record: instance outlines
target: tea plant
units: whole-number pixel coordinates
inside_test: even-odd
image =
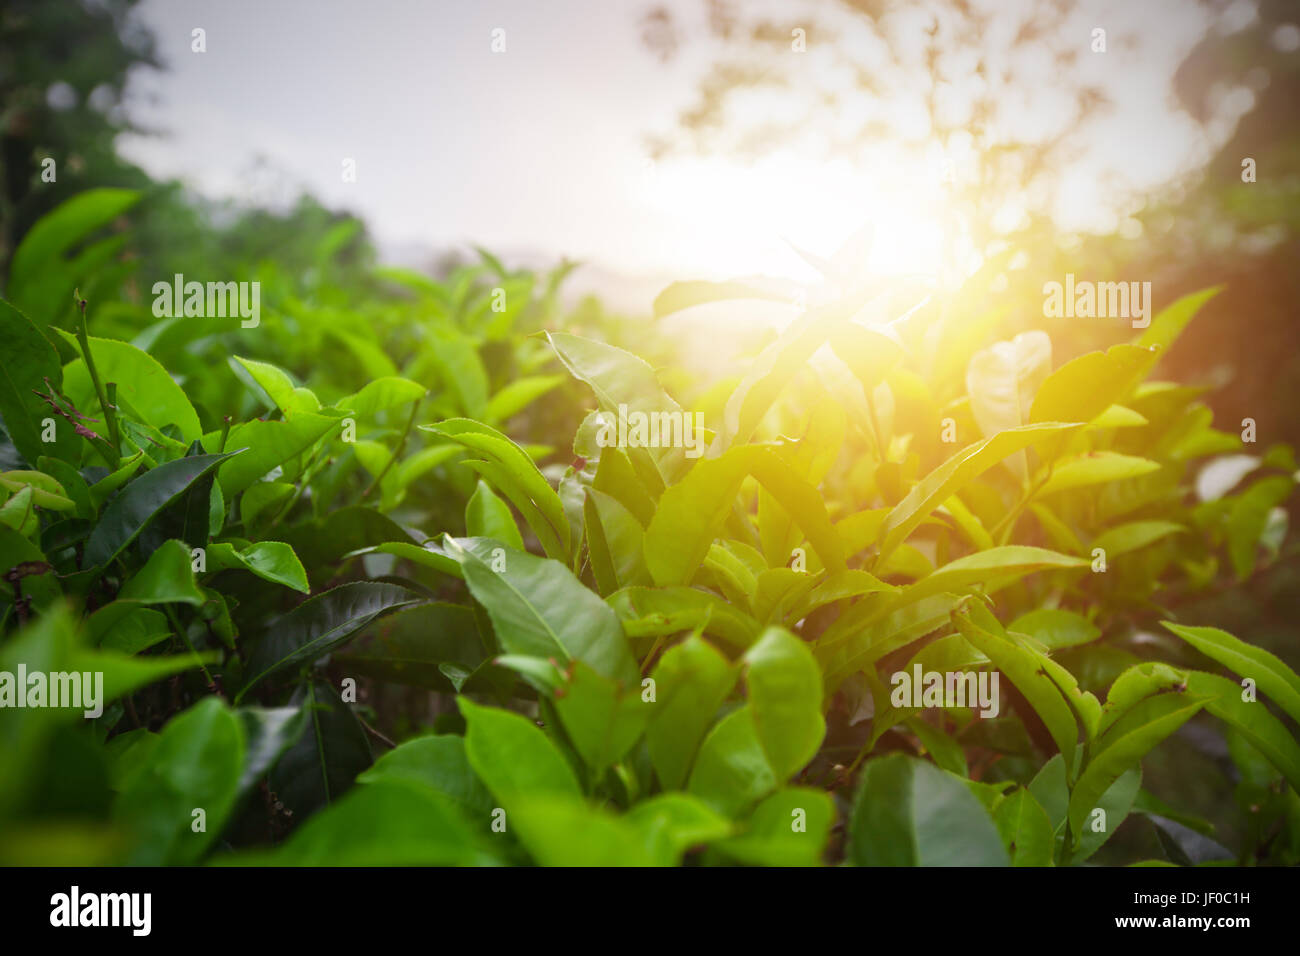
[[[1155,377],[1160,357],[1216,289],[1175,301],[1129,342],[1067,358],[1043,330],[996,342],[959,307],[984,293],[995,264],[953,294],[899,305],[898,294],[865,286],[807,311],[751,360],[723,404],[701,392],[708,429],[683,441],[695,421],[642,358],[605,341],[564,330],[554,292],[490,259],[443,282],[388,270],[354,288],[270,278],[259,329],[220,319],[164,318],[123,339],[89,335],[86,301],[59,305],[99,260],[62,253],[125,208],[131,197],[87,194],[38,225],[19,248],[0,317],[8,347],[0,403],[10,446],[0,516],[5,608],[1,671],[103,673],[103,715],[48,708],[0,709],[0,845],[9,860],[148,863],[457,864],[1073,865],[1092,859],[1127,817],[1144,817],[1169,862],[1296,863],[1300,858],[1300,678],[1275,656],[1179,613],[1190,594],[1243,581],[1281,553],[1297,465],[1285,445],[1248,457],[1240,434],[1214,428],[1200,390]],[[1143,789],[1142,762],[1181,728],[1207,724],[1225,734],[1255,826],[1231,850],[1214,839],[1211,824]],[[912,674],[969,674],[991,701],[898,693]],[[661,312],[746,289],[685,282],[660,297]],[[96,325],[123,331],[142,317],[127,307],[94,313]],[[569,464],[545,465],[562,433]],[[660,442],[624,425],[654,421]]]

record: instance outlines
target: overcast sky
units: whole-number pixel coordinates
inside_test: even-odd
[[[754,167],[725,157],[687,158],[651,167],[643,144],[646,132],[671,127],[715,49],[702,36],[703,0],[671,2],[689,28],[682,56],[664,66],[640,42],[643,0],[365,0],[144,0],[140,17],[154,31],[167,72],[138,74],[131,87],[130,111],[137,122],[166,132],[165,137],[124,137],[122,150],[155,175],[180,177],[204,194],[253,202],[273,199],[286,182],[364,216],[384,251],[478,242],[488,248],[587,259],[619,273],[717,277],[765,272],[801,277],[807,272],[785,240],[827,255],[879,204],[890,204],[900,222],[909,184],[846,163],[824,164],[816,154],[789,153]],[[1116,27],[1138,25],[1146,47],[1140,55],[1084,65],[1122,93],[1120,107],[1096,140],[1101,163],[1127,167],[1141,184],[1160,182],[1205,150],[1189,120],[1170,108],[1169,75],[1205,26],[1180,0],[1089,4],[1089,13]],[[1077,217],[1095,216],[1100,178],[1083,171],[1073,189]],[[905,237],[880,243],[882,257],[909,255]],[[206,53],[191,53],[191,30],[206,30]],[[342,159],[356,160],[357,182],[342,182]],[[250,172],[260,154],[282,178]],[[506,53],[492,53],[492,30],[505,29]],[[807,54],[812,69],[818,53],[814,37]]]

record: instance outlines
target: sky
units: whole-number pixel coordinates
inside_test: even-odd
[[[928,266],[941,239],[933,209],[935,174],[889,152],[888,144],[860,159],[828,161],[815,142],[790,144],[756,163],[721,154],[650,161],[645,136],[671,128],[717,50],[703,28],[704,0],[669,0],[685,28],[682,53],[665,65],[642,44],[642,17],[650,4],[636,0],[477,0],[366,0],[144,0],[139,17],[155,33],[166,72],[138,72],[128,89],[128,112],[135,122],[161,135],[122,137],[121,151],[156,176],[177,177],[207,196],[271,204],[302,188],[365,217],[383,256],[391,260],[475,243],[506,255],[584,259],[614,274],[708,279],[760,273],[806,279],[810,272],[792,244],[826,257],[869,220],[878,224],[872,264],[884,272]],[[1172,106],[1169,77],[1210,21],[1182,0],[1097,1],[1062,26],[1087,46],[1090,22],[1137,30],[1143,47],[1080,62],[1090,79],[1114,90],[1120,105],[1096,130],[1069,176],[1068,207],[1058,211],[1065,226],[1112,228],[1126,215],[1112,185],[1117,171],[1133,193],[1151,189],[1209,155],[1204,133]],[[814,35],[797,67],[811,75],[834,66]],[[1052,122],[1051,103],[1023,115],[1029,125]],[[194,28],[206,31],[206,53],[190,50]],[[343,182],[343,160],[355,160],[356,182]],[[504,30],[505,52],[492,52],[493,30]]]

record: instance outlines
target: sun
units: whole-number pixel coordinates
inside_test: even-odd
[[[675,232],[672,259],[687,259],[677,270],[710,279],[759,274],[807,282],[819,278],[810,260],[830,260],[842,252],[844,267],[876,275],[939,275],[959,238],[941,170],[894,163],[859,164],[780,152],[751,163],[728,157],[687,157],[647,165],[641,197],[657,219],[684,222],[688,227]]]

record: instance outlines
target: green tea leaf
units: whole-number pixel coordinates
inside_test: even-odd
[[[303,734],[308,722],[308,716],[302,708],[294,706],[272,708],[254,707],[240,708],[236,713],[243,727],[246,744],[246,754],[238,788],[240,794],[246,794]]]
[[[1104,826],[1102,825],[1103,817],[1099,814],[1091,813],[1085,818],[1084,829],[1077,845],[1069,855],[1068,862],[1075,866],[1085,861],[1107,842],[1130,812],[1141,786],[1142,776],[1140,766],[1122,773],[1096,802],[1096,808],[1104,812]]]
[[[770,288],[766,280],[732,280],[720,282],[700,280],[671,282],[655,299],[653,309],[655,317],[659,318],[690,307],[713,302],[737,299],[760,299],[782,302],[790,302],[791,296]]]
[[[781,782],[769,763],[758,735],[751,705],[745,705],[733,711],[716,724],[701,744],[690,774],[687,791],[726,816],[735,818],[779,786]]]
[[[1051,342],[1046,333],[1036,330],[1019,334],[1009,341],[999,342],[974,354],[966,369],[966,386],[972,414],[985,437],[991,437],[999,432],[1027,424],[1030,406],[1037,390],[1051,370]],[[1027,464],[1023,453],[1018,453],[1005,460],[1022,481],[1027,477]]]
[[[234,426],[226,438],[224,448],[233,453],[245,450],[223,464],[218,474],[220,484],[227,501],[276,469],[305,452],[330,433],[340,428],[338,418],[299,411],[290,421],[253,421]],[[221,446],[221,432],[209,432],[202,437],[204,448],[211,452]]]
[[[1022,426],[1001,432],[955,454],[925,477],[888,513],[880,532],[879,553],[881,562],[891,554],[932,511],[962,489],[968,483],[1001,461],[1035,443],[1080,427],[1081,423],[1065,423],[1058,421]]]
[[[428,394],[427,389],[419,383],[405,378],[390,376],[385,376],[369,382],[358,392],[336,402],[335,407],[348,410],[354,415],[365,418],[371,417],[377,412],[404,405],[422,398]]]
[[[1135,344],[1142,347],[1158,347],[1163,355],[1178,339],[1187,325],[1206,302],[1223,290],[1224,286],[1215,286],[1184,295],[1164,308],[1151,319],[1151,323],[1139,336]]]
[[[93,272],[91,266],[98,258],[95,248],[116,249],[118,243],[105,247],[103,243],[94,243],[71,258],[66,255],[80,242],[130,209],[143,195],[140,191],[115,188],[96,188],[83,191],[66,200],[34,223],[15,249],[10,265],[8,295],[15,304],[34,317],[42,328],[62,317],[75,284]]]
[[[1010,545],[974,553],[944,565],[912,585],[902,589],[890,599],[887,606],[896,607],[947,591],[955,592],[967,589],[974,585],[982,585],[990,592],[1027,574],[1042,570],[1083,568],[1089,566],[1086,560],[1041,548],[1019,545]]]
[[[1029,421],[1036,423],[1069,421],[1090,422],[1112,405],[1121,402],[1147,373],[1159,355],[1158,350],[1137,345],[1120,344],[1104,352],[1090,352],[1069,361],[1051,373],[1043,383],[1032,404]]]
[[[422,601],[419,595],[402,587],[374,582],[355,582],[342,585],[308,600],[266,626],[249,655],[244,686],[236,697],[236,703],[253,687],[269,676],[291,667],[308,664],[334,649],[382,615]]]
[[[701,801],[683,793],[664,793],[640,802],[627,813],[624,819],[638,830],[654,865],[669,866],[678,865],[684,852],[693,847],[709,844],[729,836],[734,828],[732,822],[718,814]]]
[[[142,604],[173,603],[184,603],[196,606],[202,605],[206,599],[195,581],[190,550],[182,541],[169,540],[152,553],[144,566],[134,574],[119,593],[118,600],[138,602]]]
[[[609,595],[607,601],[615,610],[628,637],[659,637],[698,629],[725,642],[732,647],[742,650],[750,646],[757,637],[761,629],[757,621],[710,592],[683,586],[662,588],[630,587]]]
[[[553,693],[554,706],[574,747],[588,767],[595,771],[601,771],[622,758],[641,736],[651,712],[651,705],[642,700],[641,689],[637,684],[628,687],[600,675],[578,659],[568,662],[563,682]]]
[[[0,300],[0,336],[5,344],[5,361],[0,364],[0,415],[13,444],[28,463],[36,463],[39,457],[59,447],[44,444],[41,440],[42,420],[48,417],[56,419],[56,437],[61,429],[70,436],[74,430],[71,423],[60,420],[47,403],[35,394],[34,389],[47,394],[46,378],[56,390],[62,385],[62,370],[57,351],[29,318],[7,302]],[[60,444],[64,447],[55,451],[54,456],[65,460],[71,457],[67,450],[72,446],[71,439]]]
[[[563,563],[504,548],[499,571],[491,552],[495,543],[487,539],[447,539],[448,552],[459,562],[472,595],[486,608],[502,647],[511,653],[567,661],[572,658],[583,661],[599,674],[630,687],[639,683],[639,672],[614,611],[585,587]]]
[[[330,684],[318,679],[310,679],[301,683],[289,703],[303,714],[304,731],[283,753],[269,770],[268,787],[289,813],[301,820],[340,799],[352,786],[357,775],[372,765],[372,754],[365,730],[350,707]]]
[[[1164,627],[1195,648],[1241,677],[1253,680],[1258,688],[1294,720],[1300,722],[1300,677],[1275,655],[1246,643],[1223,630],[1211,627],[1194,627],[1163,622]]]
[[[1092,753],[1071,793],[1069,805],[1069,824],[1077,842],[1085,833],[1085,819],[1099,805],[1098,800],[1124,772],[1136,766],[1145,755],[1200,710],[1205,702],[1204,698],[1178,693],[1156,694],[1142,700],[1116,721],[1096,742]]]
[[[1227,518],[1228,548],[1233,567],[1238,579],[1244,581],[1254,570],[1260,545],[1269,521],[1270,513],[1285,502],[1291,495],[1296,485],[1292,477],[1274,476],[1259,480],[1233,499]]]
[[[994,820],[1014,866],[1052,866],[1055,841],[1053,827],[1046,812],[1028,789],[1018,788],[1000,802],[994,812]]]
[[[209,571],[231,568],[244,569],[268,581],[286,586],[305,594],[311,593],[305,570],[290,545],[276,540],[252,544],[237,552],[229,543],[215,543],[208,548]]]
[[[476,840],[474,829],[451,801],[419,784],[404,780],[386,780],[353,790],[328,809],[309,818],[278,851],[273,852],[263,861],[274,866],[328,867],[489,865],[498,861]],[[230,863],[262,862],[258,857],[250,861],[232,856]]]
[[[835,807],[831,795],[821,790],[803,787],[794,787],[780,790],[761,801],[751,814],[738,835],[721,841],[716,845],[722,853],[744,864],[768,866],[816,866],[821,864],[835,819]]]
[[[189,456],[159,465],[132,482],[104,508],[99,521],[86,542],[85,561],[89,566],[104,566],[119,554],[165,506],[176,499],[202,477],[232,458],[231,454]]]
[[[581,798],[581,791],[573,771],[561,753],[536,724],[524,717],[505,710],[480,706],[460,696],[456,701],[467,723],[465,746],[469,763],[488,789],[508,811],[513,811],[516,805],[532,798],[549,796]]]
[[[1078,727],[1071,709],[1057,686],[1043,670],[1040,656],[1009,640],[1006,635],[989,629],[985,623],[998,629],[994,618],[979,607],[956,612],[952,619],[965,638],[988,657],[1024,696],[1042,720],[1065,759],[1066,766],[1072,765],[1078,736]]]
[[[551,557],[568,559],[570,544],[570,529],[560,497],[542,475],[526,452],[503,434],[481,423],[467,419],[451,419],[432,426],[419,427],[462,445],[484,456],[486,460],[475,464],[480,472],[488,477],[520,510],[542,540]]]
[[[584,510],[587,532],[589,555],[593,573],[602,594],[609,595],[621,588],[646,585],[650,583],[650,576],[643,558],[644,529],[634,516],[614,497],[590,487],[585,490]]]
[[[242,369],[245,377],[264,393],[272,408],[276,408],[285,413],[286,419],[294,407],[294,395],[295,383],[288,373],[276,366],[269,363],[233,356],[229,360],[237,375]]]
[[[519,551],[525,550],[523,541],[508,505],[494,494],[485,482],[480,479],[466,507],[465,519],[469,537],[493,538]]]
[[[1007,866],[1010,861],[993,820],[961,779],[916,758],[896,754],[867,761],[861,774],[849,821],[849,857],[857,866]]]
[[[1161,466],[1158,462],[1136,456],[1123,455],[1111,452],[1095,452],[1080,457],[1056,463],[1048,479],[1039,489],[1038,495],[1046,495],[1077,488],[1120,481],[1141,476],[1159,470]]]
[[[128,414],[160,430],[168,425],[176,426],[186,444],[200,438],[202,432],[198,416],[185,393],[159,362],[147,353],[126,342],[90,337],[89,342],[99,378],[103,384],[116,383],[116,403]],[[104,421],[104,415],[83,357],[65,366],[63,390],[82,414]]]
[[[192,865],[200,860],[221,832],[226,819],[233,807],[244,761],[245,743],[241,723],[219,698],[209,696],[170,721],[163,730],[147,764],[136,773],[118,797],[113,816],[137,838],[127,862],[133,865]],[[192,826],[195,807],[205,813],[205,828],[197,831]]]
[[[663,851],[652,834],[648,836],[632,821],[590,806],[580,799],[560,797],[550,794],[523,794],[509,809],[509,818],[521,842],[538,865],[561,867],[647,866],[664,861]]]
[[[1103,548],[1109,559],[1143,548],[1173,534],[1183,533],[1187,530],[1178,523],[1159,520],[1129,522],[1113,527],[1093,539],[1093,548]]]
[[[569,334],[547,332],[547,339],[569,373],[592,389],[611,427],[624,414],[631,420],[634,413],[649,416],[686,416],[680,420],[684,431],[694,421],[662,388],[654,371],[646,362],[629,352],[611,345]],[[656,448],[628,448],[627,453],[650,464],[662,484],[668,484],[680,477],[685,466],[684,448],[669,446]]]
[[[565,380],[563,376],[556,375],[528,376],[509,383],[499,390],[488,403],[485,410],[485,416],[489,422],[504,422],[525,409],[539,398],[561,385]]]
[[[683,480],[667,489],[645,534],[645,561],[657,585],[686,584],[700,567],[731,512],[739,488],[745,477],[752,473],[790,511],[828,569],[843,569],[842,545],[817,492],[764,447],[744,445],[730,450],[718,459],[700,459]]]
[[[769,765],[780,781],[786,781],[809,762],[818,750],[826,731],[826,724],[822,712],[822,678],[814,656],[806,644],[784,629],[772,627],[767,629],[755,644],[747,650],[744,657],[745,677],[754,724]]]
[[[661,785],[668,790],[677,789],[684,784],[700,743],[735,683],[737,673],[723,656],[700,637],[693,635],[664,652],[652,674],[656,689],[655,703],[647,705],[650,713],[646,736],[650,756]]]
[[[452,667],[471,673],[487,661],[487,650],[480,635],[476,616],[472,608],[450,603],[434,602],[404,608],[383,619],[365,635],[337,655],[336,659],[347,671],[393,683],[448,692],[460,689],[448,675],[447,668]]]
[[[1199,671],[1192,671],[1187,673],[1187,688],[1189,693],[1207,698],[1206,711],[1226,722],[1242,733],[1246,738],[1286,779],[1295,790],[1300,794],[1300,744],[1283,723],[1275,717],[1260,702],[1243,700],[1243,687],[1227,678]]]
[[[405,742],[378,759],[372,767],[359,775],[356,782],[369,785],[397,779],[422,784],[456,803],[470,819],[489,820],[494,804],[492,796],[471,767],[466,751],[466,738],[453,735],[427,735]]]
[[[1044,645],[1050,650],[1087,644],[1101,636],[1101,630],[1081,615],[1064,609],[1041,608],[1022,615],[1007,625],[1006,630],[1029,635]]]

